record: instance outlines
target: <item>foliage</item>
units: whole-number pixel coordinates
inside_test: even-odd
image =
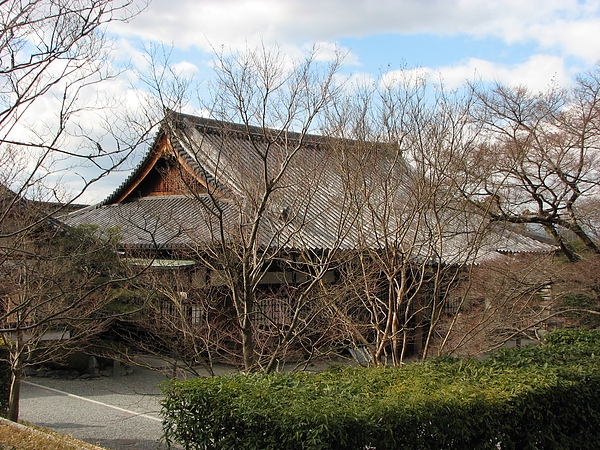
[[[24,239],[20,245],[14,244],[9,264],[0,265],[4,280],[0,293],[7,300],[0,318],[5,323],[0,333],[6,341],[7,355],[0,355],[10,365],[11,381],[8,418],[14,421],[18,418],[19,385],[25,366],[52,361],[70,351],[83,348],[92,336],[97,335],[104,330],[114,314],[106,308],[118,293],[118,285],[124,281],[123,269],[115,249],[117,237],[112,230],[101,233],[95,227],[57,228],[45,223],[21,235]],[[58,339],[46,339],[49,334],[54,337],[63,336]]]
[[[600,344],[600,331],[567,330],[551,334],[545,345],[500,352],[483,361],[442,358],[403,367],[371,368],[348,368],[320,373],[275,373],[267,375],[245,374],[170,382],[163,406],[165,438],[170,443],[176,441],[190,449],[237,448],[242,442],[247,449],[372,449],[513,448],[592,448],[600,437],[599,424],[600,377],[597,373]]]
[[[539,366],[544,367],[581,367],[585,366],[596,367],[600,362],[600,330],[588,330],[576,328],[563,328],[548,334],[545,340],[545,346],[528,346],[521,348],[504,349],[496,351],[486,360],[486,364],[491,365],[519,367]]]
[[[595,296],[575,293],[571,295],[565,295],[562,301],[562,307],[568,310],[571,309],[577,310],[572,312],[567,313],[566,316],[579,326],[589,328],[596,328],[600,326],[600,309],[597,298]]]

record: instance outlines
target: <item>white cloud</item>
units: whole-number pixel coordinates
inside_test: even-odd
[[[182,61],[172,65],[171,68],[174,74],[185,79],[190,80],[199,72],[199,68],[194,64],[188,61]]]
[[[333,42],[320,41],[322,42],[310,43],[305,43],[302,47],[305,53],[314,52],[315,54],[315,60],[323,62],[333,62],[342,56],[344,65],[355,66],[360,65],[358,56],[349,50]]]
[[[536,24],[531,27],[529,31],[532,40],[534,39],[539,43],[540,47],[549,50],[556,48],[561,54],[575,56],[580,58],[588,64],[594,64],[600,60],[600,18],[590,18],[575,21],[557,20],[550,24]]]
[[[121,37],[116,39],[111,45],[112,48],[111,55],[115,62],[122,66],[130,64],[135,68],[141,69],[147,67],[147,55],[134,46],[126,39]]]
[[[381,85],[387,86],[402,82],[414,83],[424,79],[432,83],[442,83],[446,88],[455,89],[464,86],[469,82],[496,82],[511,86],[524,85],[535,91],[544,91],[554,84],[565,87],[572,83],[572,79],[565,67],[562,59],[556,56],[540,55],[534,55],[524,63],[507,66],[495,63],[491,61],[473,58],[459,64],[434,68],[424,67],[408,70],[396,70],[385,73],[381,78]]]
[[[146,42],[162,42],[177,49],[227,53],[264,46],[277,48],[291,61],[300,60],[314,45],[319,46],[318,61],[332,61],[337,51],[347,52],[344,67],[374,70],[368,64],[368,50],[362,49],[360,53],[340,46],[338,42],[343,38],[382,37],[374,45],[380,45],[374,52],[381,54],[389,53],[389,61],[379,61],[380,67],[397,59],[403,48],[387,48],[385,34],[447,37],[462,37],[468,42],[494,42],[493,51],[503,51],[501,64],[494,54],[459,61],[442,67],[431,65],[432,77],[441,74],[447,86],[457,86],[477,77],[487,80],[495,79],[508,84],[525,84],[534,89],[544,88],[554,79],[560,84],[569,83],[569,76],[597,62],[600,58],[600,0],[340,0],[201,0],[178,0],[176,8],[170,0],[153,0],[147,11],[128,24],[115,23],[113,29],[122,35],[134,35]],[[187,78],[199,73],[190,62],[183,72]],[[517,63],[509,61],[514,49],[521,61]],[[125,46],[126,52],[140,62],[140,56]],[[529,55],[523,54],[529,49],[537,54]],[[204,66],[206,61],[193,61]],[[192,61],[187,54],[184,59]]]
[[[494,56],[465,59],[456,63],[404,71],[389,71],[377,81],[391,84],[401,76],[414,81],[425,75],[434,82],[441,78],[448,88],[462,86],[468,80],[498,81],[507,84],[525,84],[534,89],[546,89],[553,80],[562,85],[568,85],[574,68],[567,65],[567,60],[573,56],[581,66],[600,60],[600,0],[298,0],[153,0],[145,12],[128,23],[113,22],[109,27],[117,36],[114,46],[117,63],[130,62],[135,69],[146,70],[149,56],[138,49],[129,37],[140,38],[145,44],[161,42],[178,50],[226,51],[253,48],[262,43],[268,46],[278,44],[283,54],[293,60],[300,59],[315,42],[320,49],[316,57],[320,61],[331,61],[339,50],[348,52],[345,62],[346,66],[360,67],[361,73],[337,76],[349,86],[374,84],[376,80],[360,58],[366,55],[338,46],[341,39],[390,34],[411,35],[464,36],[476,39],[493,38],[507,44],[533,44],[536,53],[520,63],[501,63],[494,60]],[[80,103],[87,109],[108,102],[107,116],[113,110],[112,121],[115,127],[126,127],[117,117],[124,109],[150,112],[153,97],[132,87],[138,80],[135,72],[126,70],[123,77],[108,81],[81,92]],[[56,119],[52,113],[57,110],[56,98],[48,97],[31,108],[31,123],[52,125]],[[174,55],[172,69],[187,79],[198,76],[200,68],[208,61],[194,60],[190,54]],[[92,136],[99,136],[102,132],[98,113],[83,111],[78,119],[80,130]],[[190,104],[185,111],[196,112]],[[390,62],[398,56],[390,53]],[[205,53],[198,58],[207,58]]]
[[[498,82],[508,85],[525,85],[536,92],[545,90],[555,83],[561,86],[567,86],[573,81],[565,68],[563,59],[555,56],[543,55],[533,55],[530,59],[523,63],[507,66],[480,59],[471,59],[463,64],[437,68],[436,72],[447,87],[454,88],[464,85],[468,81]]]
[[[89,181],[102,174],[102,170],[90,161],[86,156],[99,154],[96,143],[100,144],[105,152],[111,153],[119,149],[124,151],[121,156],[129,150],[128,146],[135,144],[142,134],[141,127],[161,118],[162,110],[149,93],[133,88],[130,82],[138,80],[134,72],[126,70],[117,77],[109,77],[100,82],[87,85],[77,84],[71,87],[66,98],[70,113],[60,118],[67,79],[53,86],[47,93],[38,97],[25,108],[21,108],[18,122],[12,128],[6,127],[1,131],[9,133],[6,138],[25,143],[44,144],[81,156],[77,158],[57,152],[46,158],[42,167],[36,167],[37,158],[43,154],[41,150],[23,148],[18,151],[24,160],[20,162],[29,174],[34,173],[34,179],[42,180],[46,187],[60,190],[72,196],[80,192],[85,180]],[[105,179],[98,183],[94,183],[78,201],[93,202],[100,200],[106,192]],[[107,169],[120,157],[105,156],[95,161]],[[127,121],[127,115],[135,117],[135,121]],[[84,72],[77,72],[70,78],[76,78]],[[65,126],[64,132],[59,124],[60,120]],[[132,161],[127,160],[128,169]],[[115,176],[120,177],[119,172],[115,172]]]
[[[146,40],[158,40],[184,48],[194,47],[204,50],[218,49],[222,46],[238,49],[248,46],[254,46],[261,42],[282,44],[303,42],[332,41],[342,37],[360,37],[383,33],[451,35],[464,34],[481,38],[492,36],[508,43],[537,42],[544,45],[557,45],[564,51],[579,55],[587,51],[578,46],[569,44],[574,40],[597,41],[597,20],[589,18],[598,15],[599,6],[597,0],[581,2],[577,0],[383,0],[376,1],[356,0],[225,0],[178,0],[176,7],[171,0],[154,0],[147,11],[128,24],[115,24],[114,29],[120,33],[137,35]]]
[[[425,81],[429,81],[433,72],[432,69],[424,67],[420,67],[412,69],[405,69],[395,70],[385,73],[381,76],[380,83],[382,87],[387,88],[397,85],[412,86],[416,86]]]
[[[376,85],[377,81],[373,74],[366,72],[355,72],[349,75],[343,74],[335,74],[334,78],[336,85],[342,87],[349,93],[355,92],[355,91],[363,89],[368,89],[373,87]]]

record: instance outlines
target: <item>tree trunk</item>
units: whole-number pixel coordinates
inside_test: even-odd
[[[22,337],[19,337],[17,342],[16,355],[11,364],[11,377],[9,393],[9,406],[7,418],[12,421],[17,422],[19,417],[20,391],[23,369],[23,346]]]
[[[14,422],[17,422],[19,417],[20,389],[21,385],[22,368],[11,372],[11,378],[9,396],[9,402],[8,419]]]
[[[242,340],[243,362],[245,371],[250,371],[254,369],[255,364],[254,345],[252,333],[251,326],[244,325],[242,329]]]
[[[254,338],[253,329],[251,321],[251,316],[253,309],[253,300],[245,297],[243,314],[241,326],[242,350],[244,368],[247,372],[255,369],[255,357]]]
[[[565,255],[570,262],[575,262],[580,259],[579,257],[558,233],[553,225],[543,224],[543,225],[546,230],[551,236],[555,242],[561,249],[561,250]]]
[[[593,240],[589,237],[587,233],[576,223],[571,229],[578,237],[589,250],[596,254],[600,254],[600,250]]]

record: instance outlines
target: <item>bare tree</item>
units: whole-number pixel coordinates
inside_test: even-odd
[[[111,21],[127,20],[139,11],[129,1],[97,0],[63,1],[33,0],[29,1],[10,0],[0,3],[0,181],[2,192],[0,216],[0,269],[3,274],[2,316],[4,341],[10,352],[12,382],[9,417],[15,421],[18,416],[19,381],[27,356],[44,354],[54,346],[47,346],[44,340],[52,329],[60,335],[68,332],[73,339],[86,327],[78,327],[80,322],[88,320],[99,307],[106,304],[112,295],[100,280],[101,275],[82,260],[83,254],[92,257],[115,246],[96,242],[87,250],[84,245],[68,248],[58,242],[64,237],[52,216],[64,212],[96,181],[117,167],[143,137],[139,136],[124,146],[115,133],[115,150],[105,150],[99,140],[87,135],[80,119],[81,114],[93,108],[90,102],[82,101],[92,87],[116,76],[109,63],[109,43],[104,35],[104,28]],[[70,192],[61,185],[61,178],[78,169],[82,171],[92,167],[92,175],[82,176],[76,192]],[[96,329],[87,322],[87,331]]]
[[[599,250],[589,228],[584,227],[581,205],[598,196],[598,106],[600,87],[597,70],[579,78],[575,87],[568,92],[552,89],[545,93],[533,94],[523,87],[513,88],[497,85],[492,90],[473,88],[476,104],[472,115],[485,132],[468,174],[473,182],[466,196],[494,221],[531,224],[544,228],[572,262],[579,257],[569,243],[572,238],[578,240],[590,251],[597,254]]]
[[[235,215],[235,229],[231,229],[231,218],[227,218],[217,191],[209,192],[218,226],[215,235],[215,244],[204,248],[203,262],[223,276],[223,282],[229,289],[240,333],[244,367],[250,370],[263,363],[266,371],[271,370],[281,354],[302,332],[312,318],[306,307],[313,299],[313,295],[332,267],[345,230],[344,220],[348,220],[340,204],[332,204],[328,211],[319,211],[334,219],[331,238],[320,251],[308,229],[315,221],[313,204],[318,200],[328,176],[326,172],[331,156],[325,147],[308,134],[317,126],[318,117],[336,98],[335,76],[340,59],[321,70],[313,54],[292,68],[286,67],[282,58],[263,48],[232,58],[219,57],[217,71],[219,81],[214,111],[216,117],[242,124],[243,139],[248,143],[243,166],[231,166],[231,154],[215,166],[216,173],[237,173],[239,178],[230,181],[232,187],[239,190],[233,200],[231,214]],[[273,267],[282,274],[296,272],[296,283],[290,283],[289,291],[280,299],[261,291],[261,285]],[[275,347],[264,354],[259,347],[260,322],[275,330]],[[285,320],[271,316],[263,310],[268,298],[280,302]],[[224,156],[231,143],[226,135],[234,130],[223,130],[225,137],[216,151]],[[304,278],[298,282],[298,272]]]
[[[524,339],[541,340],[543,332],[557,325],[559,321],[560,304],[552,295],[556,271],[555,256],[549,253],[544,255],[536,254],[527,254],[503,255],[472,267],[468,277],[463,278],[454,288],[451,294],[461,305],[459,313],[442,319],[439,325],[440,337],[435,344],[437,354],[454,354],[479,355],[506,344],[512,340],[517,343]]]
[[[201,373],[199,367],[214,376],[214,364],[217,357],[232,364],[239,364],[239,358],[229,357],[236,334],[224,303],[226,295],[222,286],[208,286],[204,277],[205,269],[198,269],[193,263],[186,267],[168,265],[161,260],[153,260],[154,267],[146,268],[144,274],[136,277],[135,282],[129,287],[132,306],[140,309],[135,313],[123,318],[122,326],[117,328],[120,343],[124,343],[129,347],[120,356],[128,357],[133,364],[143,364],[137,357],[139,353],[152,355],[157,358],[164,360],[166,369],[175,377],[180,369],[198,377]],[[139,264],[146,264],[147,259],[140,259]]]
[[[100,143],[92,141],[85,145],[88,136],[81,136],[79,145],[67,145],[64,138],[78,132],[77,119],[81,112],[90,110],[90,99],[83,104],[80,99],[90,87],[117,76],[109,62],[109,43],[104,35],[104,26],[112,21],[127,20],[140,10],[135,10],[131,1],[98,0],[80,1],[58,1],[34,0],[26,2],[11,0],[2,3],[0,10],[2,25],[0,40],[1,80],[0,141],[5,152],[10,144],[29,156],[27,176],[22,177],[19,184],[12,187],[19,196],[36,183],[40,183],[54,161],[66,158],[94,165],[98,170],[96,177],[102,176],[123,158],[123,149],[107,151],[100,147]],[[35,110],[43,100],[56,109],[42,111],[48,120],[41,120]]]
[[[3,239],[2,243],[11,250],[10,258],[1,266],[3,282],[2,293],[3,302],[0,317],[2,341],[8,350],[11,379],[8,419],[18,420],[20,384],[25,366],[47,362],[64,355],[70,349],[83,349],[92,337],[102,331],[110,317],[108,305],[119,296],[119,290],[115,288],[119,280],[124,280],[115,248],[116,239],[111,236],[100,237],[85,229],[66,231],[55,227],[53,223],[45,223],[32,229],[27,233],[22,232],[10,239]],[[36,214],[36,207],[27,203],[19,208],[20,214]]]
[[[233,310],[243,367],[250,371],[260,367],[269,372],[295,344],[318,351],[318,345],[353,345],[367,348],[372,362],[401,364],[409,351],[425,358],[438,334],[438,324],[448,310],[455,312],[462,304],[451,303],[451,288],[464,277],[474,262],[522,243],[507,230],[490,225],[488,218],[462,195],[473,182],[467,171],[480,136],[470,116],[473,97],[460,98],[439,90],[435,96],[423,80],[413,78],[386,88],[353,92],[344,99],[334,83],[336,64],[324,72],[315,71],[313,58],[291,69],[263,48],[230,58],[220,57],[217,64],[218,88],[209,108],[216,120],[168,112],[165,125],[177,158],[187,159],[188,168],[177,177],[187,185],[187,194],[196,200],[197,227],[186,227],[193,259],[208,270],[207,281],[214,286],[224,286]],[[320,136],[308,133],[320,123]],[[171,296],[173,306],[178,308],[178,296]],[[201,180],[189,176],[189,166]]]
[[[408,353],[426,357],[436,330],[437,323],[448,308],[451,287],[463,277],[469,265],[489,251],[485,245],[490,231],[486,219],[461,199],[456,187],[461,183],[455,166],[464,164],[478,133],[469,123],[470,99],[450,95],[441,90],[433,98],[430,88],[424,79],[411,77],[407,72],[406,77],[389,86],[362,90],[351,97],[344,107],[338,105],[337,116],[331,116],[331,123],[354,143],[344,151],[344,169],[347,174],[346,190],[353,199],[353,205],[357,210],[362,238],[356,256],[344,269],[346,284],[354,290],[353,312],[344,315],[349,333],[356,345],[369,352],[369,360],[375,364],[401,364]],[[341,306],[336,313],[348,309]]]
[[[353,220],[351,212],[344,208],[345,200],[338,175],[328,170],[336,156],[325,138],[310,134],[319,129],[321,116],[334,101],[339,89],[335,76],[341,61],[340,55],[330,65],[317,62],[317,49],[301,61],[291,61],[268,49],[262,48],[230,56],[218,55],[216,62],[216,82],[207,109],[214,119],[201,119],[176,113],[168,113],[162,127],[182,148],[195,171],[193,176],[183,171],[178,178],[187,185],[187,195],[196,201],[199,226],[184,233],[189,241],[188,255],[207,270],[207,285],[221,288],[233,311],[231,318],[236,332],[227,336],[242,356],[241,364],[247,370],[273,370],[294,346],[300,344],[317,319],[320,308],[316,306],[324,297],[318,293],[331,278],[344,240]],[[181,97],[181,89],[185,83],[174,82],[166,89],[161,71],[148,79],[168,107],[178,103],[169,99]],[[324,195],[329,184],[336,195]],[[330,231],[325,239],[323,229]]]

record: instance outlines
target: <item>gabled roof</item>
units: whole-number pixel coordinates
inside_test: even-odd
[[[35,200],[31,200],[25,197],[22,193],[17,193],[0,182],[0,216],[11,213],[14,215],[18,210],[21,215],[24,211],[28,215],[33,222],[40,221],[45,221],[54,222],[52,215],[60,211],[67,212],[74,211],[86,207],[86,205],[71,203],[65,203]]]
[[[265,143],[265,129],[257,127],[243,125],[174,112],[168,110],[160,130],[152,146],[126,180],[110,195],[101,204],[103,205],[122,202],[153,168],[166,151],[178,159],[184,169],[189,173],[195,176],[198,182],[205,184],[214,190],[218,190],[231,195],[232,189],[223,178],[227,178],[227,170],[233,170],[232,165],[224,166],[228,163],[237,162],[240,167],[254,167],[257,161],[251,161],[252,151],[245,151],[249,145],[261,145]],[[326,140],[321,136],[278,130],[268,130],[271,139],[278,141],[286,141],[287,146],[302,142],[303,150],[322,146]],[[223,166],[219,167],[220,162]]]
[[[285,170],[273,193],[264,215],[265,220],[260,231],[260,245],[292,248],[333,249],[378,248],[390,233],[402,234],[413,256],[430,257],[435,238],[417,224],[404,220],[405,207],[409,204],[411,171],[409,166],[384,144],[368,143],[369,149],[360,148],[357,142],[278,130],[252,127],[177,113],[169,111],[153,145],[128,179],[100,204],[71,214],[63,220],[69,225],[92,224],[108,227],[119,227],[124,248],[174,248],[209,245],[223,232],[226,239],[236,240],[256,205],[265,183],[276,178],[284,165]],[[441,258],[452,263],[473,240],[482,238],[475,230],[481,227],[482,217],[446,208],[442,222],[447,228]],[[481,243],[480,259],[496,252],[548,251],[554,248],[509,230],[497,230],[488,234]],[[378,180],[380,175],[389,174],[397,185],[394,202],[390,202]],[[386,230],[373,216],[389,214]],[[352,171],[357,165],[365,176],[357,180]],[[368,212],[359,212],[363,202],[369,202]]]

